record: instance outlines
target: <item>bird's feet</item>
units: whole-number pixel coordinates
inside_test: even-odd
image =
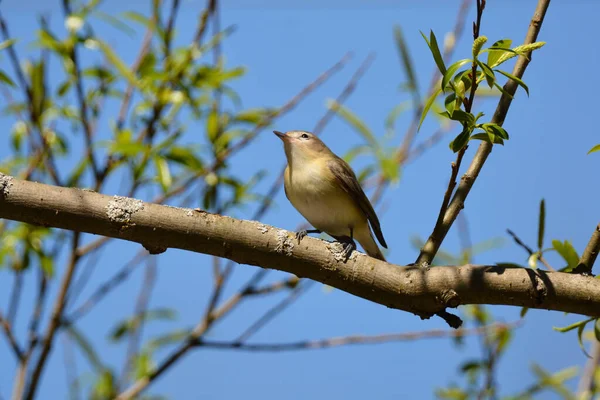
[[[353,251],[357,248],[356,244],[352,238],[347,236],[343,236],[341,237],[334,237],[337,241],[343,245],[343,249],[342,254],[344,261],[345,262],[347,262],[351,255]]]
[[[298,243],[300,243],[302,239],[310,233],[316,233],[320,234],[321,232],[320,230],[314,229],[312,230],[303,230],[296,232],[295,236],[298,241]]]

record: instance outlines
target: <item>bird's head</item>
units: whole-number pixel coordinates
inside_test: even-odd
[[[301,162],[311,161],[320,157],[329,155],[332,153],[327,146],[316,136],[310,132],[300,131],[289,131],[285,133],[277,131],[273,131],[283,142],[286,155],[289,163],[298,161]]]

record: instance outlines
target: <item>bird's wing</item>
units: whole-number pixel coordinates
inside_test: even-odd
[[[359,183],[357,178],[350,166],[342,159],[336,156],[336,159],[328,162],[328,166],[343,190],[348,193],[366,215],[380,244],[387,249],[387,245],[383,236],[379,220],[370,202]]]

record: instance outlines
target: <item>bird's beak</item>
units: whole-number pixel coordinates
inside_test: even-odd
[[[280,139],[285,141],[287,138],[287,136],[283,133],[279,131],[274,131],[272,132],[280,138]]]

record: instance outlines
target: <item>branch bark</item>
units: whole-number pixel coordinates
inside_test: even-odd
[[[154,255],[172,247],[227,258],[236,262],[284,271],[321,282],[363,298],[389,307],[414,313],[425,319],[446,308],[466,304],[498,304],[561,311],[592,316],[600,316],[600,280],[587,276],[490,265],[439,266],[426,268],[397,266],[354,252],[348,262],[344,263],[340,244],[307,237],[298,245],[293,233],[254,221],[242,220],[194,210],[147,203],[134,199],[116,196],[112,197],[85,190],[59,187],[20,180],[0,174],[0,217],[28,223],[107,236],[140,243]]]

